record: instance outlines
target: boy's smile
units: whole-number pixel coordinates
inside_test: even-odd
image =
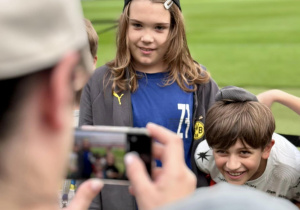
[[[171,17],[170,12],[163,7],[163,4],[157,3],[152,2],[147,0],[148,1],[132,1],[130,7],[128,33],[127,31],[129,49],[131,54],[135,69],[144,72],[149,73],[153,73],[165,71],[167,67],[164,63],[164,56],[169,46],[168,37],[170,29],[170,24]]]
[[[218,169],[222,174],[228,183],[239,185],[244,185],[247,181],[256,179],[260,177],[263,173],[266,167],[267,161],[267,157],[268,159],[270,153],[269,144],[263,151],[261,148],[255,149],[251,147],[245,143],[245,145],[238,139],[237,142],[227,150],[221,149],[213,148],[213,153],[215,160],[216,165]],[[270,143],[271,147],[274,144]]]

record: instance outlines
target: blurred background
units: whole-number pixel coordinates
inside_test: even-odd
[[[205,66],[220,87],[231,85],[240,86],[256,94],[266,90],[276,88],[300,97],[300,0],[181,0],[182,11],[185,18],[186,29],[189,48],[194,59]],[[81,0],[85,17],[90,19],[99,36],[98,61],[98,67],[113,59],[115,55],[116,46],[115,41],[116,25],[123,8],[123,0]],[[286,134],[300,135],[300,116],[280,104],[274,104],[272,108],[276,121],[276,132]]]

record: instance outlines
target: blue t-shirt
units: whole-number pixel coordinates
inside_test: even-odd
[[[180,88],[176,82],[168,86],[164,86],[164,79],[168,78],[168,73],[160,73],[148,74],[137,72],[143,78],[138,79],[138,89],[131,96],[133,115],[133,127],[145,127],[148,122],[152,122],[158,124],[167,128],[178,134],[183,139],[184,143],[185,160],[187,165],[191,168],[191,152],[190,150],[192,142],[192,126],[193,104],[193,93],[187,93]]]

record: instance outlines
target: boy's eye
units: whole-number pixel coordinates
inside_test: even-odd
[[[227,152],[223,150],[216,150],[216,153],[221,154],[225,154]]]
[[[242,155],[248,155],[252,153],[246,150],[244,150],[240,152]]]

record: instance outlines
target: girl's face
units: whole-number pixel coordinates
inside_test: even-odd
[[[165,71],[167,70],[167,66],[164,63],[163,58],[168,48],[169,44],[167,39],[170,31],[170,21],[171,19],[170,12],[164,8],[163,4],[159,3],[154,3],[148,0],[132,0],[129,10],[129,19],[128,34],[129,46],[130,52],[133,58],[133,62],[135,70],[141,71],[147,73],[153,73]]]
[[[231,146],[228,150],[220,149],[213,148],[213,153],[215,160],[216,165],[218,169],[222,174],[228,183],[239,185],[243,185],[247,181],[256,179],[262,175],[265,169],[266,165],[267,158],[269,157],[270,150],[274,143],[270,143],[264,150],[260,149],[255,149],[246,144],[245,147],[239,139],[235,145]]]

